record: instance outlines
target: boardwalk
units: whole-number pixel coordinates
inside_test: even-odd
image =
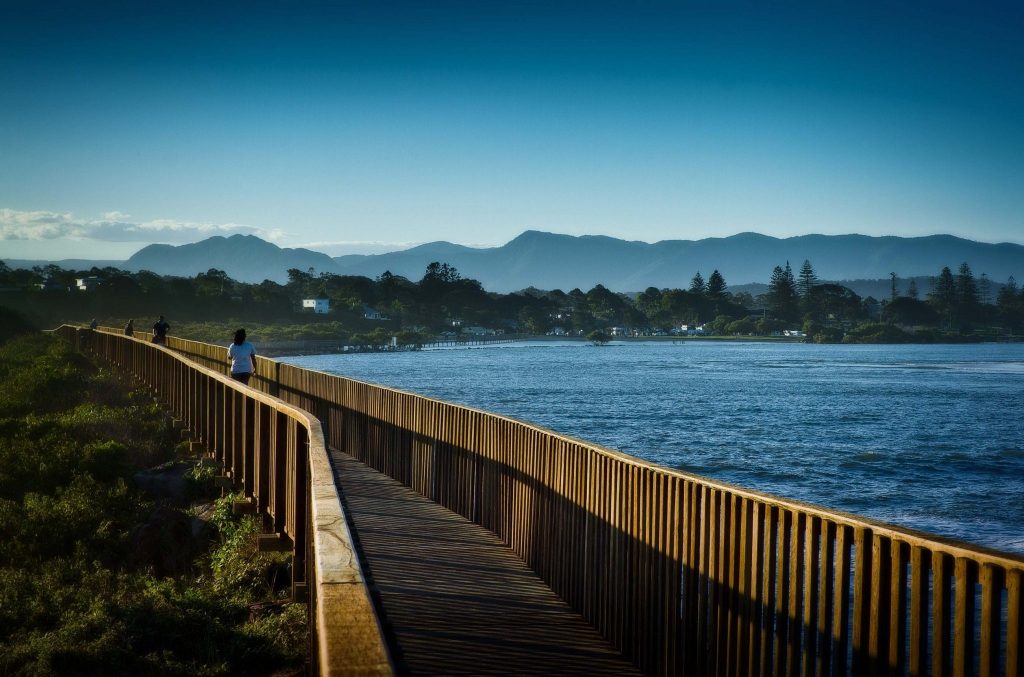
[[[260,546],[292,552],[292,598],[309,602],[312,671],[324,674],[613,674],[762,675],[1024,675],[1024,558],[690,475],[493,414],[261,358],[250,389],[225,376],[224,348],[170,337],[166,349],[111,331],[64,327],[56,331],[74,344],[148,385],[221,470],[220,482],[244,494],[243,509],[264,514],[267,529]]]
[[[330,452],[337,482],[378,604],[398,670],[412,674],[561,674],[626,675],[639,673],[493,534],[341,452]]]

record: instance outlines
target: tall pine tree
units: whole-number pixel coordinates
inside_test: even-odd
[[[798,289],[801,297],[806,299],[812,288],[818,281],[816,274],[810,261],[805,259],[801,268],[799,275]]]
[[[708,279],[707,289],[707,293],[710,298],[723,298],[726,292],[727,286],[723,276],[722,276],[716,268]]]
[[[956,283],[949,266],[943,268],[938,277],[933,282],[933,288],[929,296],[929,301],[946,320],[947,329],[951,325],[952,317],[957,305],[957,296]]]
[[[960,267],[956,279],[956,294],[957,314],[962,324],[970,323],[978,318],[979,308],[979,296],[977,284],[970,268],[967,262],[963,262]]]
[[[788,260],[784,269],[776,265],[771,277],[766,295],[769,307],[773,315],[780,319],[792,322],[799,318],[799,295],[795,279]]]
[[[692,278],[689,290],[691,293],[704,294],[707,292],[707,287],[701,273],[698,271]]]

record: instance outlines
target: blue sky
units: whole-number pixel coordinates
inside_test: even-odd
[[[645,240],[690,239],[754,231],[780,236],[849,233],[915,235],[950,233],[985,241],[1024,241],[1024,9],[1010,5],[967,6],[938,3],[811,3],[803,4],[535,2],[211,3],[164,2],[64,3],[0,1],[0,258],[123,258],[149,242],[189,242],[214,234],[255,233],[286,246],[306,246],[334,253],[388,249],[440,239],[474,245],[498,245],[529,229]]]

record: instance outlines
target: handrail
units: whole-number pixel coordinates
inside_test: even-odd
[[[642,669],[651,674],[971,674],[1024,676],[1024,557],[767,494],[671,469],[513,419],[385,387],[268,360],[259,367],[268,377],[262,386],[319,417],[327,442],[496,533],[556,591]],[[223,347],[171,338],[168,344],[225,368]]]
[[[65,324],[54,331],[77,348],[105,359],[148,385],[190,429],[194,441],[201,442],[215,459],[221,462],[232,483],[243,492],[275,534],[263,542],[290,549],[293,556],[292,598],[309,600],[311,656],[316,672],[327,675],[352,673],[393,674],[393,668],[334,482],[320,421],[309,412],[263,392],[259,392],[147,340],[124,336],[117,329],[105,328],[94,332]]]

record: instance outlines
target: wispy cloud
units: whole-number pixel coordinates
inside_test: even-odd
[[[58,239],[91,240],[107,242],[135,242],[181,244],[216,235],[251,234],[272,241],[284,240],[284,233],[277,229],[266,229],[243,224],[190,222],[170,219],[160,219],[138,222],[130,219],[130,215],[115,211],[107,212],[97,219],[81,219],[69,212],[27,211],[0,208],[0,240],[53,240]]]

